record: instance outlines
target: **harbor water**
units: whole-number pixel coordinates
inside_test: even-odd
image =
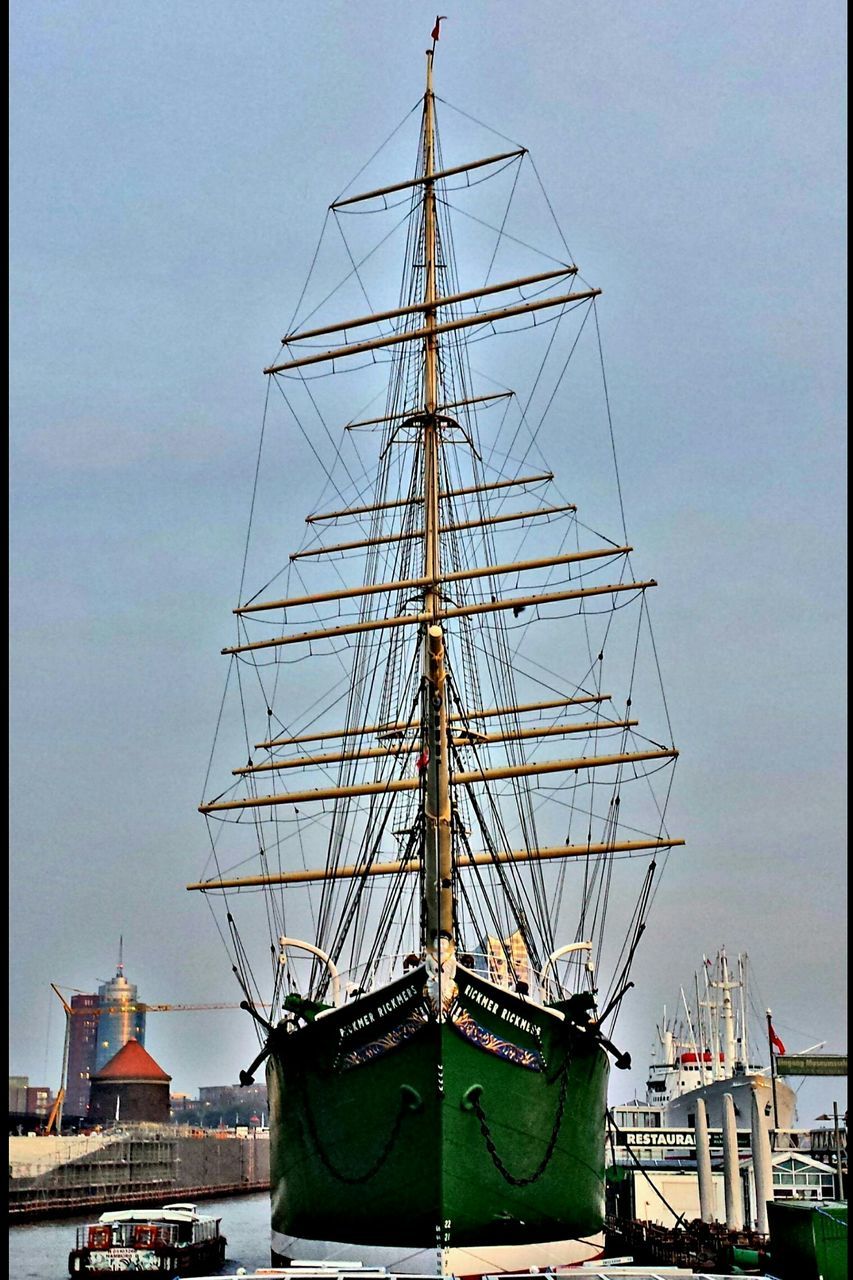
[[[212,1200],[198,1200],[200,1211],[222,1218],[222,1232],[227,1237],[226,1260],[221,1275],[235,1275],[241,1266],[248,1271],[270,1265],[270,1210],[269,1193],[265,1191],[256,1194]],[[73,1246],[78,1225],[98,1218],[98,1213],[10,1227],[9,1237],[9,1280],[65,1280],[68,1276],[68,1254]]]

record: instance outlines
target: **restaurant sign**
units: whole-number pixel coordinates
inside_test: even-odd
[[[638,1148],[674,1149],[678,1148],[696,1151],[696,1134],[694,1128],[682,1128],[660,1129],[636,1128],[638,1129],[616,1129],[614,1138],[616,1145],[637,1149]],[[710,1147],[715,1148],[722,1148],[722,1131],[718,1129],[709,1129]],[[746,1131],[738,1131],[737,1136],[738,1147],[748,1148],[750,1144],[750,1133]]]

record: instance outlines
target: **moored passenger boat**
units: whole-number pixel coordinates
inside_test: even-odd
[[[160,1276],[197,1276],[222,1265],[225,1257],[226,1238],[220,1231],[221,1219],[198,1213],[194,1204],[179,1202],[165,1205],[161,1208],[131,1208],[103,1213],[97,1222],[77,1227],[76,1247],[69,1254],[69,1273],[72,1277],[92,1275],[153,1272]]]

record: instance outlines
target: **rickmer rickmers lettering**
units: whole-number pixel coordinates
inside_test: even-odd
[[[646,598],[656,582],[633,568],[615,466],[595,289],[580,277],[529,152],[505,139],[476,153],[477,115],[435,97],[436,23],[427,62],[414,177],[383,176],[333,200],[280,354],[265,370],[268,388],[236,626],[209,774],[214,792],[203,804],[215,872],[189,886],[225,908],[221,932],[259,1044],[241,1082],[264,1066],[270,1093],[272,1260],[357,1260],[411,1273],[481,1275],[564,1265],[600,1256],[603,1238],[605,1119],[609,1064],[630,1065],[614,1030],[660,873],[658,858],[684,842],[666,831],[666,809],[676,760]],[[294,523],[292,499],[315,471],[323,492],[302,526]],[[439,106],[460,125],[445,159],[437,125]],[[403,262],[399,294],[388,297],[388,257]],[[568,462],[562,484],[543,460],[550,447]],[[400,154],[397,129],[368,165]],[[265,509],[267,472],[284,491]],[[585,517],[579,492],[587,474],[594,503]],[[276,557],[282,535],[298,543],[282,564]]]

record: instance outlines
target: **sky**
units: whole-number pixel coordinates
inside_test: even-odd
[[[49,983],[89,992],[114,973],[121,936],[127,975],[148,1003],[236,1003],[240,996],[209,911],[182,887],[202,873],[207,845],[199,804],[219,701],[239,576],[268,363],[293,312],[327,207],[423,93],[423,54],[436,13],[419,0],[312,3],[18,0],[11,8],[10,674],[11,900],[10,1072],[58,1087],[64,1018]],[[600,313],[628,527],[659,582],[654,624],[680,760],[670,822],[689,842],[668,864],[619,1028],[635,1068],[613,1080],[613,1103],[641,1093],[656,1022],[707,952],[749,953],[755,993],[789,1048],[846,1052],[845,59],[845,10],[829,0],[588,5],[571,0],[468,1],[447,13],[435,61],[438,96],[529,149],[585,277],[604,289]],[[152,1013],[145,1043],[181,1093],[235,1080],[256,1049],[243,1012]],[[802,1123],[846,1100],[845,1081],[806,1081],[800,1092]],[[449,114],[442,122],[445,156],[458,158]],[[305,462],[306,495],[323,487]]]

